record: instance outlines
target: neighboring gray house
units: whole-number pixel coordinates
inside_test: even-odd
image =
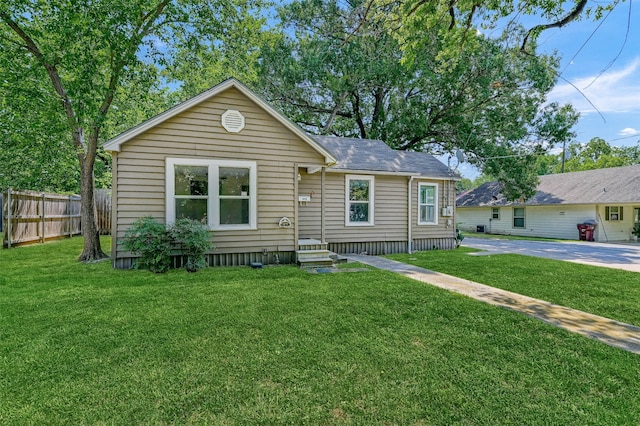
[[[455,182],[459,177],[430,155],[420,153],[396,152],[381,141],[310,136],[237,80],[230,79],[123,133],[104,144],[113,157],[112,213],[112,257],[117,268],[127,268],[134,258],[121,244],[125,232],[137,218],[150,215],[165,223],[170,223],[181,217],[190,217],[208,223],[216,249],[208,255],[211,265],[240,265],[252,262],[294,262],[297,250],[327,249],[337,253],[367,252],[377,254],[455,247]]]
[[[525,201],[508,202],[500,192],[500,185],[496,182],[486,183],[477,188],[461,194],[457,197],[457,222],[460,229],[466,231],[476,231],[481,228],[487,233],[569,239],[580,239],[577,224],[593,221],[598,222],[593,238],[597,241],[623,241],[632,239],[631,232],[635,223],[640,223],[640,165],[541,176],[537,191],[533,197]]]

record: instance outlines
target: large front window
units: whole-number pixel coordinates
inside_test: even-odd
[[[345,224],[348,226],[366,226],[374,224],[374,180],[373,176],[366,176],[346,175],[346,200]]]
[[[419,183],[419,209],[418,224],[422,225],[433,224],[437,224],[437,186],[434,184],[427,184]]]
[[[255,229],[257,213],[256,198],[256,162],[217,160],[205,160],[170,158],[167,162],[167,222],[171,223],[180,218],[191,218],[207,224],[213,229]]]

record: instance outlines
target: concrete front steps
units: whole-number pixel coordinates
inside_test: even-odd
[[[327,249],[327,243],[312,239],[301,239],[299,242],[299,250],[296,251],[298,265],[302,268],[331,267],[338,263],[346,262],[346,258],[343,258],[332,252]]]

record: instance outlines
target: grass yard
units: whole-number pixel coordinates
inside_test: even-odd
[[[387,256],[396,260],[521,294],[628,323],[640,326],[640,273],[548,259],[512,254],[503,254],[476,256],[467,255],[478,250],[461,246],[458,250],[419,252],[411,255],[403,254]]]
[[[88,265],[75,262],[82,243],[79,238],[0,252],[0,424],[189,424],[244,425],[248,424],[423,425],[477,424],[561,425],[640,424],[640,357],[552,327],[510,311],[494,307],[383,271],[331,274],[309,274],[294,267],[240,268],[210,268],[192,275],[180,270],[159,276],[145,271],[114,271],[107,262]]]

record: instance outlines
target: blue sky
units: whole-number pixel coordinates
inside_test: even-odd
[[[624,146],[635,145],[640,139],[640,15],[638,6],[628,0],[617,5],[605,19],[596,22],[586,19],[571,23],[563,28],[547,30],[541,34],[538,40],[539,52],[548,53],[556,51],[562,56],[560,69],[562,78],[550,94],[549,100],[563,104],[570,103],[582,114],[580,120],[574,129],[577,134],[576,141],[587,142],[594,137],[600,137],[608,141],[611,145]],[[458,170],[466,177],[473,178],[479,173],[463,163]],[[592,104],[585,100],[585,95]]]

